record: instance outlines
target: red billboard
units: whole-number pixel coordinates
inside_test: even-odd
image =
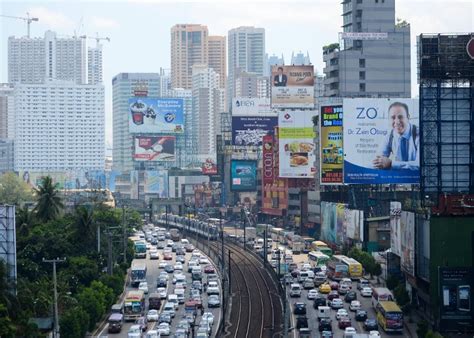
[[[264,135],[263,138],[263,169],[262,173],[263,181],[263,185],[264,187],[268,185],[273,183],[274,179],[274,167],[273,144],[273,135]]]
[[[206,159],[202,166],[202,173],[205,175],[216,175],[217,173],[217,166],[212,159]]]

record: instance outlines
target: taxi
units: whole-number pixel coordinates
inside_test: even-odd
[[[331,290],[331,288],[329,284],[325,283],[324,283],[319,286],[319,292],[321,293],[328,294]]]

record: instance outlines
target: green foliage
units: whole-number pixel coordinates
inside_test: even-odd
[[[401,307],[403,307],[408,304],[410,300],[409,295],[403,284],[399,284],[394,290],[394,295],[397,302]]]
[[[67,271],[70,272],[69,278],[69,282],[71,286],[72,282],[85,286],[89,286],[97,277],[99,274],[99,268],[96,260],[91,259],[84,256],[80,256],[76,257],[73,257],[68,261],[69,265]]]
[[[114,294],[119,294],[122,292],[124,284],[124,278],[121,272],[122,271],[116,271],[112,276],[103,274],[100,278],[100,282],[101,282],[108,287],[113,290]]]
[[[62,337],[69,338],[83,338],[85,335],[89,326],[89,315],[83,308],[79,307],[75,307],[68,310],[61,316],[60,321],[60,333]]]
[[[426,320],[422,320],[417,323],[417,327],[416,332],[418,337],[426,337],[429,328],[428,323]]]
[[[14,326],[12,321],[9,316],[9,314],[7,310],[6,305],[0,303],[0,337],[15,337],[15,326]]]
[[[348,252],[348,256],[353,258],[357,260],[357,261],[361,263],[366,273],[369,273],[372,277],[373,275],[377,276],[380,276],[382,272],[380,264],[376,262],[374,257],[368,253],[359,249],[355,247],[354,247]]]
[[[96,322],[98,320],[104,315],[106,311],[114,302],[115,297],[112,289],[111,289],[98,281],[93,281],[90,287],[86,288],[81,291],[78,296],[79,305],[89,314],[90,321],[89,322],[89,330],[93,330]]]
[[[52,178],[49,176],[45,176],[41,181],[38,187],[34,189],[37,199],[37,203],[35,207],[36,214],[39,219],[46,222],[56,219],[59,215],[64,206],[60,197],[59,196],[59,191],[58,184],[53,184]]]
[[[0,176],[0,201],[5,204],[15,205],[19,206],[22,202],[33,201],[33,196],[31,188],[20,178],[16,174],[12,172],[8,172]]]
[[[433,330],[429,330],[424,337],[427,338],[443,338],[443,337],[440,333],[432,331]]]
[[[394,290],[399,284],[400,283],[399,279],[395,276],[391,275],[389,275],[386,281],[387,288],[390,290]]]
[[[329,53],[337,49],[338,51],[340,47],[339,43],[334,43],[327,45],[323,46],[323,52]]]

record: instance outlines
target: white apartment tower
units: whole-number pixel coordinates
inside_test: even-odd
[[[97,46],[92,48],[90,46],[88,49],[88,59],[87,57],[88,63],[88,84],[101,84],[103,81],[102,76],[103,72],[102,67],[102,45],[98,44]]]
[[[228,75],[227,98],[227,103],[230,104],[235,96],[235,85],[236,75],[240,72],[254,73],[258,76],[264,76],[266,64],[265,45],[265,32],[264,28],[246,27],[239,27],[230,30],[228,33]]]

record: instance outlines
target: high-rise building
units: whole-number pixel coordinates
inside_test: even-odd
[[[46,31],[43,38],[36,38],[20,37],[22,38],[9,37],[8,44],[8,75],[9,83],[44,83],[48,79],[54,79],[72,81],[78,84],[85,84],[87,81],[86,68],[87,60],[85,39],[79,37],[67,38],[58,38],[55,32],[50,31]]]
[[[219,74],[220,78],[220,88],[225,88],[226,82],[227,71],[226,66],[226,36],[208,36],[208,63],[209,67]]]
[[[305,56],[300,50],[296,55],[294,54],[296,53],[292,52],[291,63],[289,64],[294,65],[310,65],[311,63],[309,55],[309,53],[308,52]]]
[[[67,81],[54,80],[40,84],[15,84],[14,92],[15,102],[15,171],[54,171],[77,170],[104,170],[105,146],[104,134],[105,126],[104,103],[104,87],[100,85],[82,85]]]
[[[103,45],[99,44],[95,47],[89,47],[88,50],[88,59],[87,57],[88,65],[87,63],[88,69],[88,84],[100,84],[103,82],[102,73],[103,75],[102,64],[102,46]]]
[[[273,54],[270,56],[269,57],[267,53],[266,56],[266,66],[264,72],[264,76],[268,76],[268,78],[271,74],[271,67],[277,65],[285,65],[283,53],[280,58],[277,55]]]
[[[228,68],[227,105],[230,105],[234,96],[235,98],[235,85],[236,75],[241,72],[255,73],[258,76],[264,76],[266,66],[265,59],[265,32],[264,28],[246,27],[239,27],[230,30],[228,33]]]
[[[171,29],[171,80],[172,88],[176,88],[191,89],[192,85],[192,67],[196,64],[208,64],[208,30],[207,26],[196,24],[176,24]]]
[[[14,98],[13,85],[4,83],[0,85],[0,139],[13,139],[15,130],[14,121]]]
[[[261,98],[270,98],[270,92],[271,90],[269,77],[256,75],[255,73],[239,72],[236,76],[234,85],[235,89],[234,88],[235,97]]]
[[[15,171],[14,170],[14,141],[9,139],[4,139],[0,138],[0,174],[7,172]]]
[[[193,106],[193,115],[196,120],[195,123],[197,138],[197,148],[198,156],[203,160],[210,156],[215,158],[216,150],[216,136],[220,131],[220,115],[224,110],[224,89],[220,88],[220,75],[206,65],[194,65],[192,78],[193,82],[192,90]]]
[[[342,46],[337,43],[323,47],[324,72],[326,76],[325,83],[325,92],[327,96],[371,97],[411,97],[410,39],[410,26],[405,23],[395,24],[395,0],[373,1],[343,0]]]

